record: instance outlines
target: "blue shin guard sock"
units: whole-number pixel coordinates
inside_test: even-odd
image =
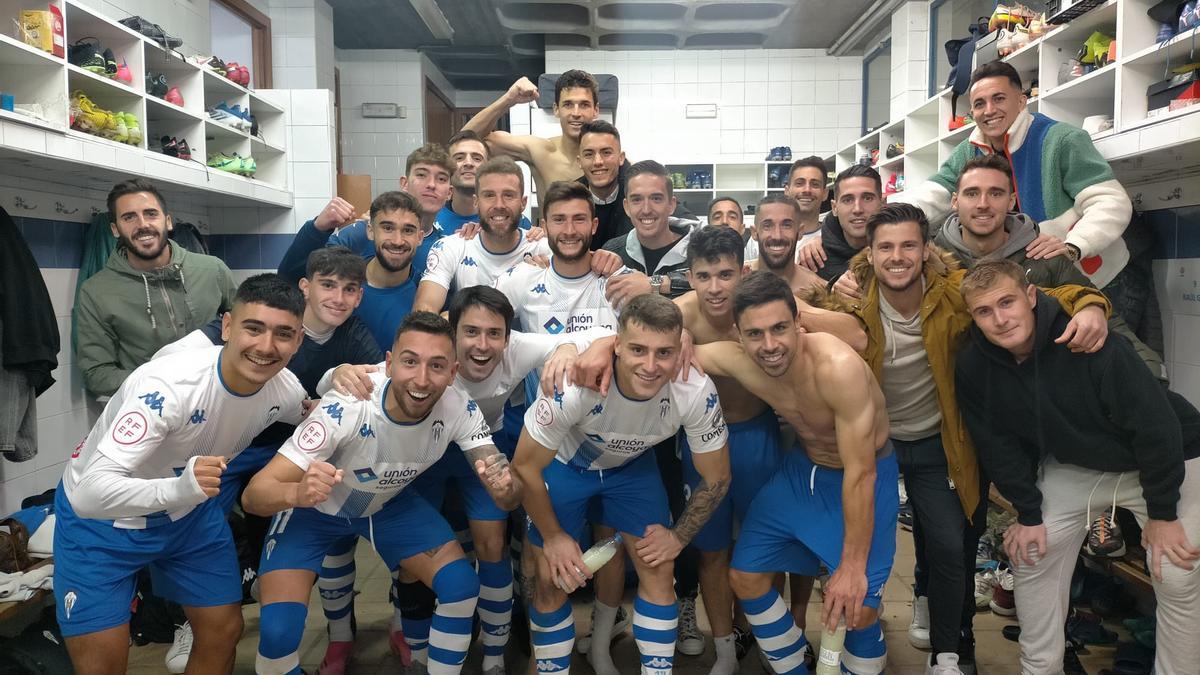
[[[505,558],[498,562],[478,561],[478,572],[480,589],[477,610],[480,619],[482,631],[481,639],[483,650],[482,668],[485,672],[490,668],[504,665],[503,657],[510,631],[513,603],[513,578],[511,562]]]
[[[260,612],[260,636],[255,668],[257,675],[301,675],[298,650],[303,634],[308,607],[302,603],[284,602],[262,605]]]
[[[572,648],[575,638],[574,618],[569,600],[565,600],[561,606],[549,612],[540,612],[534,604],[529,607],[531,626],[531,634],[537,673],[551,673],[568,672],[570,665]]]
[[[436,598],[433,591],[419,581],[407,582],[394,582],[394,602],[401,619],[401,628],[413,662],[427,663],[430,629]]]
[[[324,558],[317,583],[323,612],[327,620],[329,638],[331,642],[348,642],[354,640],[353,619],[353,594],[356,572],[354,556],[357,538],[349,538],[334,545]]]
[[[430,675],[456,674],[460,671],[470,645],[473,620],[480,588],[478,578],[473,568],[465,559],[457,559],[443,566],[433,577],[433,590],[438,599],[429,635],[428,662]]]
[[[772,588],[765,595],[740,602],[750,624],[758,645],[776,673],[783,675],[804,675],[808,672],[804,665],[804,647],[808,644],[802,631],[797,627],[791,614],[777,591]]]
[[[847,632],[842,653],[842,664],[844,669],[855,675],[876,675],[883,672],[886,662],[886,645],[879,621],[877,621],[866,628]]]
[[[654,604],[639,596],[634,601],[633,635],[641,657],[641,674],[646,675],[665,675],[672,671],[677,637],[678,615],[678,605],[674,602],[667,605]]]

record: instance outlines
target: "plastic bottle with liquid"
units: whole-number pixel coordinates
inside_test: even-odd
[[[622,544],[622,539],[619,532],[616,535],[596,543],[590,548],[582,554],[582,559],[589,571],[593,574],[607,563],[621,550]]]
[[[839,623],[833,634],[825,631],[822,636],[815,675],[840,675],[841,671],[840,665],[846,631],[845,623]]]

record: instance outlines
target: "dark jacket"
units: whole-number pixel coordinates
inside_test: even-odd
[[[817,271],[817,275],[831,284],[849,269],[850,261],[861,249],[855,247],[846,240],[841,224],[835,215],[831,212],[826,215],[821,228],[821,242],[827,257],[824,266]]]
[[[22,370],[36,394],[40,395],[54,383],[52,372],[58,366],[57,357],[60,347],[60,338],[55,311],[40,269],[29,247],[10,215],[0,207],[0,327],[0,367],[10,370]]]
[[[612,239],[626,234],[633,229],[632,222],[626,213],[624,207],[624,200],[626,193],[626,171],[630,164],[626,161],[618,170],[617,183],[617,192],[613,201],[607,204],[594,204],[595,217],[598,221],[597,229],[591,241],[591,250],[598,250],[606,243]],[[585,185],[589,185],[586,173],[579,178],[579,182]]]
[[[990,343],[975,325],[970,330],[970,343],[958,356],[955,381],[958,401],[983,466],[1003,496],[1013,504],[1023,525],[1040,525],[1042,496],[1036,482],[1043,457],[1050,456],[1063,463],[1103,472],[1138,471],[1150,519],[1174,520],[1185,470],[1184,461],[1200,455],[1200,414],[1185,398],[1165,388],[1149,372],[1128,341],[1115,333],[1096,354],[1073,354],[1065,344],[1055,344],[1054,339],[1064,331],[1069,320],[1058,305],[1040,292],[1035,310],[1036,324],[1034,352],[1022,363],[1017,363],[1011,353]]]
[[[682,236],[662,258],[655,269],[647,270],[642,249],[636,230],[631,230],[625,235],[611,239],[602,248],[618,254],[626,267],[650,275],[661,274],[670,277],[670,290],[668,297],[675,298],[691,290],[686,274],[687,268],[686,252],[694,222],[680,220],[672,216],[669,221],[670,230]]]

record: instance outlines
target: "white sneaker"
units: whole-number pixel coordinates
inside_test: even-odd
[[[622,635],[632,624],[632,620],[630,615],[623,606],[618,607],[611,635],[613,642]],[[592,614],[592,620],[587,633],[577,638],[575,642],[575,648],[578,653],[585,655],[589,652],[591,644],[592,634],[591,624],[594,624],[595,618],[595,609],[593,603]]]
[[[190,623],[186,622],[175,630],[173,643],[166,653],[165,663],[168,673],[177,675],[185,672],[193,643],[193,634]]]
[[[963,675],[958,663],[959,659],[958,655],[954,653],[939,653],[936,657],[936,663],[926,663],[925,675]]]
[[[705,649],[705,640],[697,625],[695,598],[685,598],[680,600],[679,605],[678,636],[677,649],[680,653],[691,656],[697,656],[703,654]]]
[[[992,599],[996,578],[995,573],[991,570],[986,570],[975,573],[974,577],[974,594],[976,610],[985,610],[989,608],[989,604]]]
[[[912,618],[908,632],[908,640],[913,647],[920,649],[927,649],[931,648],[930,637],[930,620],[928,602],[928,598],[924,596],[915,596],[912,605]]]

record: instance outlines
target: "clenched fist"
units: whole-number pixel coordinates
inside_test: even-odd
[[[219,495],[220,478],[227,465],[225,458],[220,456],[198,456],[192,466],[192,471],[197,483],[208,499]]]
[[[301,507],[312,507],[327,500],[332,491],[332,487],[342,480],[344,472],[327,462],[313,462],[308,468],[298,486],[295,505]]]

